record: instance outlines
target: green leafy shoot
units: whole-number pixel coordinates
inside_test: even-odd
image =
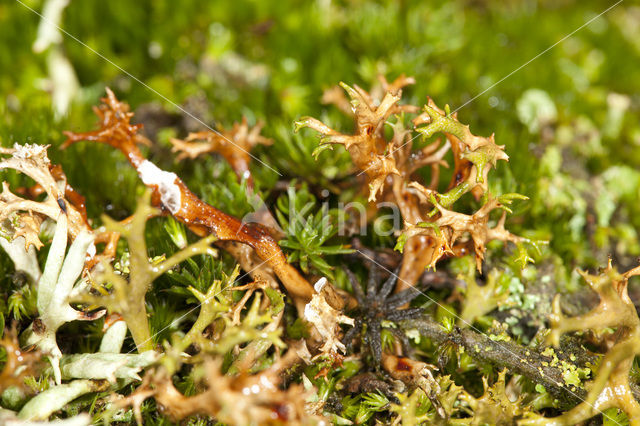
[[[298,263],[305,273],[319,273],[334,280],[333,268],[323,257],[327,255],[347,254],[353,252],[348,246],[340,244],[326,244],[337,234],[339,229],[336,221],[340,219],[341,212],[336,209],[331,209],[325,204],[318,210],[316,199],[308,190],[307,185],[303,184],[301,188],[297,189],[294,181],[285,193],[278,198],[276,214],[279,222],[287,236],[279,242],[281,246],[289,250],[288,261],[292,263]]]
[[[19,289],[14,291],[8,298],[8,309],[10,313],[15,319],[19,321],[26,318],[34,316],[37,312],[36,301],[36,293],[30,285],[24,285]]]

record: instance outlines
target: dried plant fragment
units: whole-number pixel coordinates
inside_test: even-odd
[[[354,325],[354,320],[346,316],[327,303],[326,297],[323,291],[327,282],[326,278],[321,278],[314,286],[316,292],[309,303],[305,305],[304,312],[304,318],[315,326],[318,332],[324,340],[324,343],[320,350],[324,354],[337,354],[338,351],[345,352],[345,346],[339,339],[340,328],[339,324],[343,324]]]

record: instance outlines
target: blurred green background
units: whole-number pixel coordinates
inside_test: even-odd
[[[491,183],[497,192],[521,192],[532,200],[519,204],[508,225],[517,232],[551,241],[545,257],[563,266],[567,281],[574,266],[600,266],[611,254],[622,269],[634,264],[640,250],[637,233],[640,225],[640,123],[640,6],[627,0],[598,17],[613,2],[557,0],[497,1],[329,1],[185,1],[71,0],[60,16],[60,26],[69,34],[34,49],[42,13],[55,20],[50,8],[58,2],[4,0],[0,5],[0,137],[3,145],[28,142],[52,144],[51,159],[62,164],[72,185],[88,198],[89,215],[97,220],[102,212],[121,218],[130,212],[142,187],[122,156],[110,148],[80,144],[64,152],[55,149],[64,139],[62,130],[89,130],[96,122],[89,106],[97,103],[107,85],[151,123],[158,123],[149,156],[162,167],[178,172],[197,193],[229,213],[242,214],[246,206],[227,168],[215,160],[175,165],[167,138],[182,132],[161,120],[181,120],[184,129],[196,126],[176,106],[187,110],[207,124],[229,126],[243,117],[267,122],[264,133],[275,140],[275,146],[257,149],[256,154],[284,177],[254,161],[257,187],[267,199],[279,180],[295,177],[317,191],[331,181],[349,177],[349,160],[341,148],[322,155],[317,163],[310,155],[318,141],[311,132],[293,135],[293,120],[304,115],[319,117],[347,131],[352,124],[333,107],[320,104],[322,92],[340,81],[370,87],[381,73],[390,80],[402,73],[415,77],[418,84],[405,90],[405,102],[424,104],[430,95],[438,104],[460,109],[458,118],[479,135],[495,132],[497,143],[505,145],[511,161],[498,166]],[[467,102],[588,21],[592,22],[472,102]]]

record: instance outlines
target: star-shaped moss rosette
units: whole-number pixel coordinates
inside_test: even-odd
[[[421,308],[404,308],[415,298],[422,293],[416,289],[410,288],[392,294],[398,278],[397,273],[391,273],[386,281],[381,282],[382,270],[371,262],[365,261],[369,271],[369,276],[366,283],[366,288],[363,292],[361,284],[355,274],[348,269],[345,269],[351,283],[358,305],[350,314],[355,320],[354,326],[345,335],[343,340],[348,350],[352,351],[354,347],[354,340],[359,340],[361,351],[366,346],[372,355],[376,368],[380,367],[383,357],[382,334],[383,328],[389,331],[402,343],[405,350],[409,349],[408,342],[402,331],[392,327],[384,327],[386,322],[394,323],[398,321],[415,318],[421,315],[423,311]]]

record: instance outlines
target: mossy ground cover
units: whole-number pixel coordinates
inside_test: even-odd
[[[53,288],[69,290],[62,304],[90,321],[64,321],[54,334],[63,376],[56,384],[55,350],[28,336],[47,312],[37,282],[20,272],[8,254],[0,253],[0,323],[5,330],[0,365],[12,365],[11,348],[32,349],[25,374],[16,379],[5,367],[0,415],[99,422],[156,424],[183,421],[191,424],[296,421],[465,424],[543,422],[559,415],[560,425],[593,419],[613,425],[638,421],[637,318],[634,305],[640,298],[633,270],[640,255],[640,126],[638,118],[640,83],[640,8],[631,2],[515,1],[288,2],[274,1],[201,2],[195,1],[72,1],[63,10],[55,36],[38,35],[56,2],[12,0],[0,4],[0,139],[3,149],[25,144],[49,145],[48,158],[63,169],[69,186],[85,198],[89,233],[120,232],[121,238],[99,272],[61,277],[52,273],[52,246],[72,265],[83,239],[72,232],[63,246],[57,217],[49,217],[37,230],[43,244],[35,255],[44,276],[54,277]],[[271,230],[290,266],[276,264],[271,254],[257,259],[245,244],[211,231],[219,240],[208,250],[200,240],[204,233],[154,196],[148,201],[144,176],[113,146],[80,141],[62,150],[66,131],[85,132],[98,128],[92,108],[105,96],[105,86],[129,106],[149,143],[140,146],[141,157],[180,178],[195,196],[229,216],[257,221]],[[429,97],[442,117],[470,125],[472,134],[484,136],[477,146],[460,136],[462,154],[444,149],[437,171],[428,160],[415,170],[401,161],[401,144],[373,147],[380,162],[392,157],[400,175],[358,166],[360,152],[314,122],[351,137],[369,117],[356,110],[368,100],[340,109],[339,82],[371,92],[374,113],[386,94],[380,76],[390,83],[403,74],[416,81],[403,87],[398,105],[419,107],[417,111],[390,111],[373,130],[377,141],[389,142],[406,129],[409,152],[427,152],[430,143],[451,144],[451,127],[439,127],[426,137],[414,129],[433,124],[435,115],[414,125]],[[224,153],[215,137],[194,139],[211,145],[211,154],[181,156],[175,141],[212,127],[229,136],[245,116],[248,131],[261,123],[262,141],[245,147],[253,156],[239,160]],[[504,226],[513,237],[488,241],[478,270],[476,236],[452,218],[470,217],[492,201],[510,210]],[[19,190],[41,182],[7,166],[0,174],[14,194],[46,204],[45,195]],[[436,238],[449,254],[418,261],[422,251],[398,243],[418,234]],[[494,159],[485,181],[469,178],[474,189],[448,185],[458,172],[481,174],[480,162]],[[158,218],[135,216],[145,243],[120,221],[148,208],[147,201],[165,210]],[[128,284],[146,297],[134,316],[117,296]],[[415,198],[415,219],[392,192],[394,178]],[[2,216],[2,236],[12,241],[26,216]],[[45,410],[47,394],[67,384],[68,402]],[[87,365],[103,367],[112,374],[92,376],[76,365],[81,354],[92,355]],[[630,391],[625,399],[603,401],[595,397],[620,384]],[[392,203],[380,208],[367,203],[374,178],[382,176],[378,200]],[[329,284],[306,299],[298,283],[315,283],[325,276]],[[312,316],[314,311],[334,309],[340,324]],[[396,291],[384,294],[384,282],[397,273],[401,278]],[[347,203],[365,205],[363,230],[356,210],[342,211]],[[267,380],[276,386],[248,396],[242,392]],[[499,225],[499,213],[487,213],[487,230]],[[404,280],[418,288],[419,294],[402,293]],[[393,224],[393,205],[400,206],[401,221]],[[347,146],[319,150],[326,141]],[[417,271],[402,270],[402,264],[421,265]],[[580,315],[580,325],[567,326],[571,317]],[[602,306],[615,306],[614,314],[603,313]],[[114,353],[100,355],[111,341]],[[250,173],[237,173],[244,160]],[[5,151],[2,164],[17,153]],[[121,314],[127,327],[116,330]],[[145,348],[158,354],[140,358]],[[235,417],[241,403],[246,417]],[[607,363],[624,366],[612,372]],[[99,253],[108,244],[95,242]],[[49,42],[38,50],[36,40]]]

